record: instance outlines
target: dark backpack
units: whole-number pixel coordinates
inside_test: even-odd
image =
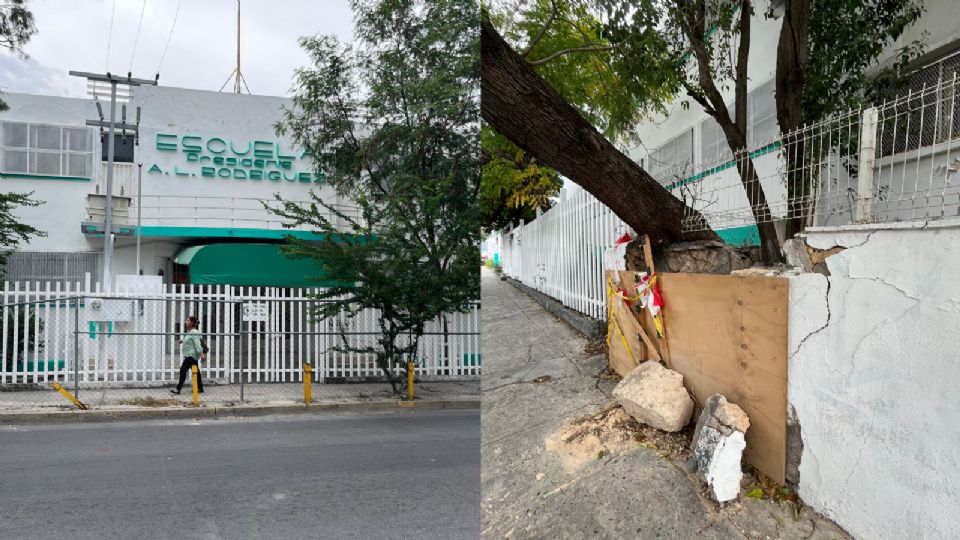
[[[209,352],[209,349],[206,342],[203,338],[200,338],[201,343],[202,351],[205,354]]]

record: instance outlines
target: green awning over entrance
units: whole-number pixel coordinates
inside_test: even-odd
[[[324,272],[313,259],[291,259],[281,252],[279,244],[242,243],[221,243],[187,247],[180,251],[174,259],[175,264],[188,265],[190,283],[245,286],[288,287],[322,287],[332,284],[312,279],[324,276]]]

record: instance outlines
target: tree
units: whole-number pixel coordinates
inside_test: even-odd
[[[604,58],[626,90],[631,91],[638,114],[663,110],[663,104],[685,95],[700,105],[719,125],[731,150],[737,157],[737,166],[760,233],[763,257],[768,264],[783,259],[764,192],[759,187],[756,170],[748,153],[744,151],[748,140],[747,107],[748,66],[754,11],[751,0],[670,0],[663,2],[640,0],[586,0],[580,3],[603,13],[602,37],[609,48],[590,46],[594,42],[585,35],[581,45],[570,45],[562,54]],[[793,58],[792,62],[778,61],[777,83],[778,117],[782,114],[781,99],[806,100],[793,108],[794,120],[790,125],[837,110],[852,103],[851,96],[870,96],[870,89],[885,88],[865,73],[888,44],[892,43],[919,14],[916,0],[870,0],[858,3],[843,0],[787,1],[787,13],[778,50],[778,58]],[[610,191],[595,191],[590,181],[584,187],[613,209]],[[917,46],[905,47],[896,66],[901,67],[916,54]],[[729,89],[733,92],[733,108],[728,108],[722,94]],[[798,66],[811,64],[805,79],[797,77]],[[782,98],[787,79],[796,95]],[[813,7],[807,15],[800,14],[808,3]],[[620,217],[636,228],[632,220],[617,212]],[[800,107],[811,113],[805,117],[799,113]],[[811,39],[797,41],[803,32]],[[804,83],[817,91],[803,91]],[[837,35],[852,36],[848,39],[836,40]],[[551,164],[543,155],[535,155]]]
[[[608,31],[619,40],[642,65],[662,59],[665,50],[669,59],[665,62],[675,75],[683,92],[717,122],[735,158],[736,166],[760,236],[761,254],[766,264],[781,262],[783,258],[770,210],[751,157],[746,151],[748,138],[747,93],[749,53],[752,35],[753,6],[751,0],[672,0],[647,5],[648,12],[630,11],[635,3],[630,0],[609,0],[604,3],[608,12]],[[722,92],[732,86],[734,93],[733,110],[729,110]]]
[[[22,49],[36,31],[33,15],[25,6],[27,0],[1,0],[0,5],[0,47],[6,48],[9,52],[23,54]],[[7,110],[9,106],[0,98],[0,112]]]
[[[535,158],[524,152],[490,127],[485,124],[481,128],[481,157],[482,171],[478,203],[480,210],[482,228],[485,232],[500,229],[520,220],[528,221],[535,218],[537,209],[546,210],[552,206],[551,198],[558,193],[563,181],[554,169],[540,165]]]
[[[0,193],[0,275],[2,275],[10,256],[17,245],[21,242],[25,242],[35,236],[45,236],[45,233],[30,225],[19,222],[13,211],[19,207],[35,207],[44,203],[30,198],[32,193],[23,194],[17,193]]]
[[[681,225],[685,217],[697,218],[693,212],[656,182],[647,172],[621,152],[531,68],[528,63],[506,43],[486,18],[481,23],[481,113],[484,119],[519,147],[580,185],[609,207],[625,222],[637,231],[649,234],[655,243],[686,240],[717,239],[712,231],[683,232]]]
[[[900,38],[905,30],[923,14],[923,6],[915,0],[863,0],[856,2],[841,0],[786,0],[777,51],[776,84],[776,112],[781,132],[788,136],[791,151],[786,153],[788,198],[790,202],[787,236],[794,236],[802,227],[803,206],[809,186],[803,174],[805,163],[819,159],[807,152],[802,137],[791,137],[803,125],[817,122],[842,110],[857,109],[863,105],[889,97],[900,88],[906,67],[923,52],[923,44],[919,41],[907,43],[895,51],[893,62],[878,71],[871,72],[883,52]],[[839,147],[842,152],[856,141],[844,141]]]
[[[0,275],[2,275],[10,255],[18,244],[36,236],[44,236],[43,232],[31,226],[19,222],[14,214],[16,208],[22,206],[38,206],[43,202],[30,199],[31,193],[24,194],[14,193],[0,193]],[[3,0],[0,4],[0,46],[12,52],[23,54],[22,48],[36,31],[32,13],[25,8],[25,0]],[[0,112],[7,110],[9,106],[0,98]]]
[[[657,87],[654,83],[637,88],[619,75],[626,70],[618,64],[629,60],[616,52],[615,45],[604,34],[602,23],[585,2],[573,0],[511,0],[499,2],[496,6],[485,6],[485,13],[507,41],[548,84],[612,142],[634,142],[633,128],[646,112],[637,106],[637,99],[644,99],[642,92]],[[517,220],[534,218],[536,208],[546,210],[549,206],[546,202],[559,191],[560,183],[550,181],[558,176],[554,169],[547,167],[486,125],[492,136],[483,136],[482,143],[485,159],[480,201],[486,227],[496,228]],[[651,80],[663,75],[663,71],[648,66],[643,70]]]
[[[354,201],[361,216],[350,216],[315,195],[309,207],[281,200],[270,209],[287,220],[286,227],[308,227],[324,235],[323,242],[309,242],[288,237],[287,254],[315,259],[325,272],[321,279],[339,282],[319,294],[312,314],[320,320],[373,308],[379,312],[381,332],[376,345],[368,347],[345,343],[344,348],[375,355],[378,365],[397,392],[394,370],[415,354],[428,321],[443,320],[446,313],[465,311],[479,297],[478,250],[480,239],[479,211],[476,202],[479,189],[479,61],[477,38],[478,15],[469,3],[456,0],[351,0],[358,47],[344,46],[329,36],[300,39],[314,66],[297,71],[293,108],[286,110],[277,130],[288,135],[312,155],[318,172],[324,172],[331,186]]]

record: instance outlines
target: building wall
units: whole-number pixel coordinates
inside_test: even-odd
[[[627,149],[628,155],[636,161],[644,160],[646,166],[649,162],[649,153],[688,130],[693,128],[693,163],[700,163],[714,159],[716,155],[702,155],[702,122],[709,117],[698,104],[684,94],[669,106],[666,115],[657,115],[637,127],[636,134],[643,144]],[[940,55],[954,48],[960,39],[960,29],[955,22],[960,16],[960,4],[951,0],[929,0],[924,3],[925,11],[917,23],[909,28],[899,42],[888,48],[888,52],[881,56],[881,62],[888,62],[896,50],[906,43],[925,37],[926,49],[930,55]],[[774,79],[776,64],[776,52],[782,18],[767,18],[765,14],[770,1],[759,0],[755,9],[756,14],[752,23],[752,32],[748,70],[748,93],[756,90]],[[727,104],[732,103],[734,96],[732,87],[721,91]],[[761,98],[773,101],[774,96],[771,88],[764,88]],[[688,104],[687,109],[683,105],[684,101]]]
[[[955,279],[960,263],[960,219],[937,222],[815,229],[808,231],[807,243],[816,249],[846,248],[825,260],[831,275],[807,274],[791,278],[789,317],[789,400],[801,427],[803,447],[800,465],[799,495],[808,505],[832,518],[857,538],[960,538],[960,522],[956,521],[955,502],[960,495],[960,401],[958,352],[960,348],[960,283]]]
[[[141,108],[139,145],[135,149],[134,164],[117,164],[113,194],[130,197],[129,223],[135,224],[138,211],[143,211],[143,265],[145,274],[155,275],[162,266],[169,271],[169,259],[183,245],[224,238],[264,238],[258,231],[270,230],[277,239],[283,222],[266,211],[261,204],[279,194],[286,200],[308,201],[312,190],[329,203],[347,205],[314,171],[310,158],[294,148],[289,138],[276,135],[275,129],[283,107],[293,106],[289,99],[162,87],[134,87],[127,108],[127,123],[134,123],[137,106]],[[97,128],[86,128],[94,143],[90,178],[63,178],[5,175],[0,182],[7,191],[30,192],[45,205],[17,210],[18,217],[48,233],[19,247],[24,252],[103,251],[103,237],[83,235],[80,224],[89,220],[87,195],[106,192],[105,165],[101,165],[101,144]],[[93,100],[10,93],[4,96],[11,109],[0,115],[0,122],[23,122],[78,127],[99,116]],[[133,239],[117,237],[114,274],[135,273],[135,251]],[[142,208],[136,208],[136,163],[142,164]],[[234,158],[235,163],[214,164],[216,158]],[[104,114],[109,116],[109,103],[103,103]],[[279,156],[283,164],[270,163]],[[261,171],[259,180],[253,170]]]

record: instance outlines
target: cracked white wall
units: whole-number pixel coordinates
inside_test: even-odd
[[[800,467],[799,493],[806,503],[833,519],[858,538],[960,538],[960,527],[955,507],[960,495],[960,273],[960,220],[914,224],[894,224],[881,229],[858,226],[810,231],[806,242],[819,250],[839,246],[848,248],[825,259],[831,275],[806,274],[790,278],[789,347],[789,401],[796,410],[804,445]]]

